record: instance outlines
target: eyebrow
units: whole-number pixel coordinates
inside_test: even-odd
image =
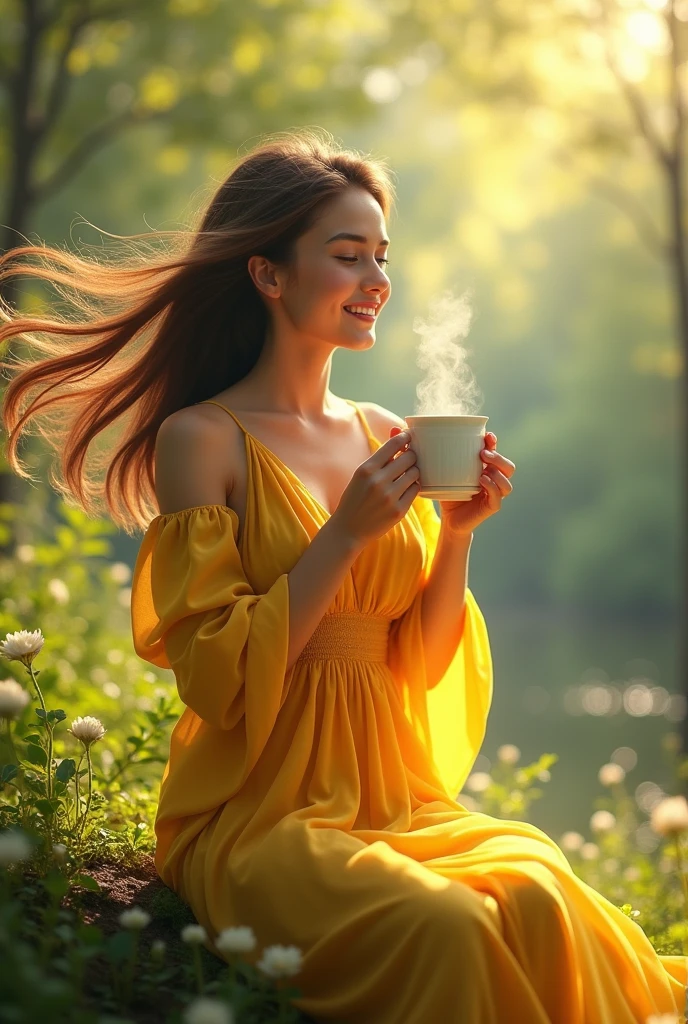
[[[325,245],[337,240],[349,240],[366,244],[368,240],[365,236],[345,232],[341,232],[326,241]],[[388,245],[390,244],[389,240],[382,238],[378,245]]]

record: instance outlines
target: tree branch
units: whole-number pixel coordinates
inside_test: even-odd
[[[53,124],[64,104],[69,84],[69,74],[67,70],[68,58],[81,31],[88,24],[120,17],[136,9],[136,4],[124,2],[102,7],[96,10],[85,0],[80,9],[73,17],[67,29],[67,37],[58,57],[56,69],[49,91],[43,114],[37,127],[37,135],[42,138]]]
[[[89,22],[114,19],[141,9],[141,5],[136,3],[132,0],[115,3],[98,8],[92,8],[87,0],[85,0],[81,14]],[[43,22],[46,27],[56,23],[60,18],[63,12],[63,3],[58,0],[52,13],[45,12]]]
[[[634,196],[625,191],[613,182],[600,176],[594,176],[588,179],[593,189],[610,201],[630,217],[640,238],[657,258],[664,262],[670,258],[672,250],[671,245],[663,238],[660,230],[651,219],[650,215]]]
[[[654,255],[664,263],[671,258],[672,248],[669,242],[663,238],[660,229],[655,225],[646,209],[635,197],[610,180],[598,175],[592,175],[587,178],[593,191],[607,199],[630,217],[640,238]],[[570,169],[576,164],[567,153],[559,152],[554,154],[554,159],[560,164]]]
[[[679,76],[679,70],[682,64],[681,56],[679,52],[679,31],[674,0],[671,0],[666,15],[667,27],[672,43],[671,54],[669,64],[670,92],[675,118],[673,144],[672,150],[679,163],[681,162],[686,125],[686,112],[684,99]]]
[[[104,122],[83,136],[53,172],[33,187],[31,197],[35,203],[43,202],[62,187],[67,181],[77,173],[85,162],[126,128],[136,124],[143,124],[167,116],[170,111],[157,111],[149,115],[138,115],[128,110]]]
[[[58,57],[56,69],[48,94],[43,112],[36,129],[37,137],[42,138],[50,128],[62,108],[67,94],[69,82],[69,74],[67,70],[67,61],[78,36],[82,29],[88,23],[89,17],[85,7],[80,13],[73,18],[67,30],[67,37]]]
[[[599,7],[603,27],[601,33],[605,49],[607,63],[628,103],[637,127],[640,133],[646,141],[658,161],[663,167],[667,168],[670,161],[670,156],[652,122],[642,94],[631,81],[626,78],[620,68],[613,51],[610,35],[607,5],[607,0],[600,0]]]
[[[9,90],[12,86],[14,82],[14,75],[9,65],[5,61],[0,61],[0,84]]]

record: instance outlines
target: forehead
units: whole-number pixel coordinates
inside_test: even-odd
[[[387,238],[385,220],[381,207],[372,195],[363,189],[351,188],[326,203],[323,207],[319,217],[312,230],[313,238],[321,242],[325,242],[340,231],[351,232],[363,235],[374,245],[378,245],[381,239]]]

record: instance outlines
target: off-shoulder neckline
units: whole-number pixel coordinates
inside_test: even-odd
[[[168,513],[161,513],[154,518],[159,519],[169,518],[191,512],[214,508],[224,511],[235,517],[238,523],[239,518],[234,509],[226,505],[218,503],[208,503],[203,505],[191,506],[183,509]]]
[[[302,491],[317,508],[320,514],[329,519],[332,515],[304,483],[299,476],[262,441],[246,428],[239,419],[236,413],[223,404],[214,400],[206,400],[197,404],[213,404],[223,409],[229,414],[239,427],[244,435],[246,452],[248,458],[248,447],[252,444],[265,457],[272,461],[290,480],[293,486]],[[383,444],[373,433],[362,410],[356,401],[344,398],[344,401],[351,406],[362,425],[368,442],[369,452],[371,456]]]
[[[244,434],[246,447],[250,443],[254,443],[263,453],[273,460],[300,490],[304,492],[326,518],[331,518],[331,514],[313,494],[302,481],[275,453],[243,426],[234,412],[222,404],[213,400],[206,400],[206,404],[215,404],[222,408],[233,418]],[[354,400],[344,399],[346,403],[352,406],[359,420],[362,424],[369,443],[370,455],[374,453],[383,444],[373,433],[362,410]],[[194,506],[175,512],[160,515],[155,518],[167,518],[180,515],[187,512],[216,507],[229,512],[234,516],[240,527],[239,515],[228,506],[217,504],[205,504],[207,505]]]

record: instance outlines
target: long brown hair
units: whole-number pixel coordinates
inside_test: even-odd
[[[387,217],[395,199],[392,177],[384,162],[340,147],[328,132],[299,129],[271,135],[236,164],[192,229],[121,236],[103,234],[124,243],[124,257],[108,261],[42,245],[19,246],[0,258],[0,282],[25,275],[45,281],[67,302],[64,314],[55,307],[50,317],[23,315],[0,302],[0,344],[15,336],[31,345],[42,357],[18,356],[0,367],[15,372],[5,391],[1,420],[8,435],[7,460],[14,473],[33,479],[17,455],[18,440],[31,420],[58,457],[50,472],[50,483],[64,496],[72,495],[89,515],[107,514],[129,534],[144,528],[159,511],[155,494],[154,473],[155,440],[160,425],[172,412],[205,399],[241,380],[257,362],[269,327],[268,312],[247,270],[248,259],[253,253],[289,267],[296,240],[312,226],[323,203],[352,185],[368,190]],[[114,424],[106,436],[86,460],[90,443]],[[20,414],[20,404],[28,394],[29,406]]]

